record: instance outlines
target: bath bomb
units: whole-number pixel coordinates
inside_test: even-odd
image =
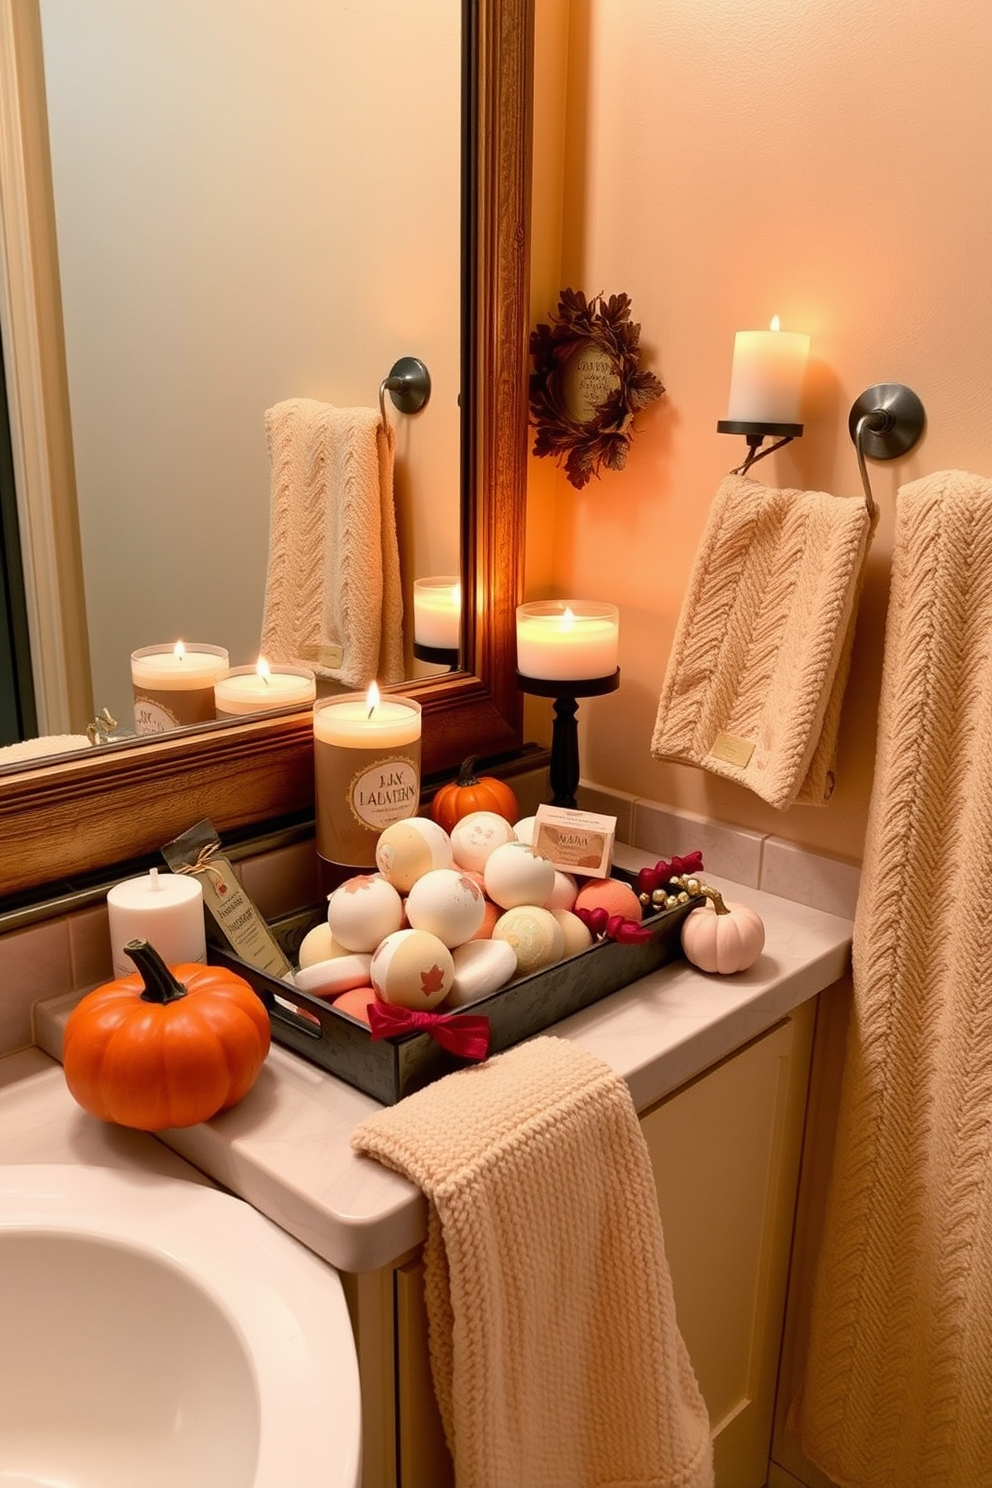
[[[564,932],[553,914],[543,907],[524,905],[513,907],[501,916],[493,930],[493,940],[505,940],[514,949],[517,965],[517,975],[522,976],[536,971],[561,959],[564,953]]]
[[[402,926],[404,922],[403,902],[398,890],[380,874],[355,876],[345,881],[329,895],[327,917],[330,930],[336,942],[351,952],[371,952],[385,936]]]
[[[411,888],[405,903],[406,917],[411,927],[428,931],[437,936],[449,948],[460,945],[477,934],[485,918],[485,895],[473,878],[453,868],[432,870],[420,877]]]
[[[484,871],[485,886],[488,897],[505,910],[521,905],[545,906],[555,884],[555,868],[548,858],[537,852],[529,845],[515,840],[496,848],[487,860]]]
[[[579,953],[593,944],[593,935],[584,922],[570,910],[554,909],[550,911],[562,929],[564,938],[564,947],[563,956],[568,957]]]
[[[552,910],[571,910],[574,906],[578,891],[578,882],[574,875],[555,868],[555,876],[553,889],[546,902],[546,907]]]
[[[529,816],[520,819],[514,826],[514,833],[517,840],[532,845],[537,826],[537,816]]]
[[[642,917],[642,907],[637,894],[629,884],[616,878],[588,880],[579,891],[573,908],[591,910],[603,908],[609,916],[619,915],[625,919],[639,922]]]
[[[377,1000],[377,995],[374,988],[370,985],[364,985],[347,991],[334,999],[333,1006],[336,1011],[343,1013],[369,1025],[370,1021],[367,1010],[370,1003]]]
[[[451,867],[453,859],[451,840],[442,827],[428,818],[413,817],[390,824],[379,836],[376,847],[376,864],[383,876],[401,893],[407,893],[419,877],[431,870]]]
[[[512,945],[504,939],[471,940],[452,951],[454,970],[454,981],[446,999],[446,1006],[462,1007],[496,992],[514,978],[517,971],[517,957]]]
[[[329,924],[325,921],[317,925],[305,935],[300,945],[298,955],[298,965],[302,968],[315,963],[351,953],[337,943],[332,935]]]
[[[479,929],[473,939],[491,939],[493,929],[500,916],[503,912],[501,908],[488,898],[484,899],[484,917]]]
[[[407,927],[388,935],[378,946],[372,955],[370,972],[372,985],[382,999],[395,1005],[418,1010],[428,1010],[442,1001],[450,991],[454,978],[454,968],[451,952],[439,938],[429,932]]]
[[[503,817],[492,811],[475,811],[463,817],[452,827],[450,835],[454,861],[461,867],[482,872],[490,855],[495,848],[515,840],[513,826]]]
[[[344,955],[314,963],[297,971],[295,977],[295,985],[301,990],[315,996],[334,998],[339,994],[356,987],[369,984],[370,955],[363,953],[349,953]]]

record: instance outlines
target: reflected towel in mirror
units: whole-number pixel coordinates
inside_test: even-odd
[[[393,489],[394,434],[373,408],[339,408],[309,398],[284,400],[264,413],[272,474],[269,549],[260,651],[270,663],[307,666],[319,676],[362,690],[374,679],[387,684],[401,681],[404,675],[402,594]]]

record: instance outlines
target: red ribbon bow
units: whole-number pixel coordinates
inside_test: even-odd
[[[408,1032],[425,1032],[442,1047],[454,1054],[472,1061],[482,1061],[488,1057],[490,1027],[488,1018],[479,1015],[412,1010],[379,1001],[369,1002],[367,1010],[373,1041]]]
[[[652,939],[653,931],[618,914],[610,915],[602,906],[591,909],[579,907],[574,912],[584,922],[596,938],[609,938],[623,944],[642,944]]]
[[[652,868],[644,868],[638,871],[637,884],[639,892],[650,893],[682,875],[695,874],[703,869],[702,853],[694,850],[684,858],[676,856],[670,861],[661,860]]]

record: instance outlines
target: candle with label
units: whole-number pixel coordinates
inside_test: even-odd
[[[295,707],[307,707],[314,702],[316,694],[315,675],[310,669],[280,665],[273,671],[261,656],[256,664],[230,669],[219,673],[214,682],[215,709],[217,718],[236,717]]]
[[[229,668],[229,656],[226,648],[198,643],[187,645],[180,641],[172,645],[154,645],[134,651],[131,656],[131,671],[135,716],[135,732],[140,735],[163,733],[179,727],[211,721],[215,718],[214,685],[216,676]]]
[[[803,384],[811,337],[803,333],[782,331],[776,315],[768,331],[741,331],[736,333],[732,368],[727,421],[776,425],[799,425]]]
[[[414,615],[414,638],[417,645],[440,650],[457,650],[460,643],[461,601],[461,584],[456,576],[442,576],[415,580],[413,593]]]
[[[382,697],[374,682],[365,695],[356,693],[317,700],[313,716],[315,763],[316,835],[318,855],[326,861],[353,867],[374,867],[377,837],[388,824],[417,814],[420,794],[421,710],[416,700],[392,694]]]
[[[517,669],[522,676],[539,680],[570,682],[584,682],[613,676],[618,667],[618,610],[614,605],[578,600],[531,602],[518,607],[516,615]]]
[[[196,878],[183,874],[161,873],[153,867],[148,874],[120,882],[108,890],[107,901],[113,968],[117,977],[135,974],[136,967],[123,948],[127,942],[136,939],[146,939],[159,953],[167,965],[206,961],[205,930],[202,887]]]

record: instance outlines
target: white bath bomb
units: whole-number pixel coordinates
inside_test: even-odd
[[[404,922],[403,900],[397,890],[382,875],[355,875],[343,883],[329,896],[327,916],[329,928],[336,942],[351,952],[371,952],[385,936],[402,926]]]
[[[569,910],[573,909],[579,890],[578,880],[573,875],[556,868],[553,889],[546,902],[546,907],[552,910]]]
[[[454,949],[452,955],[454,966],[454,983],[446,998],[446,1006],[463,1007],[497,991],[511,981],[517,972],[517,957],[512,945],[504,939],[471,940]]]
[[[329,926],[326,920],[309,931],[304,937],[300,945],[298,955],[298,964],[301,968],[322,961],[351,953],[335,941]]]
[[[431,870],[451,867],[453,859],[451,840],[442,827],[428,818],[412,817],[389,825],[379,836],[376,847],[376,863],[382,875],[401,893],[407,893],[419,877]]]
[[[570,910],[552,909],[551,911],[562,929],[564,938],[563,957],[569,957],[589,948],[593,943],[594,938],[586,923]]]
[[[420,877],[411,888],[405,903],[406,917],[411,927],[431,932],[450,948],[460,945],[478,933],[484,921],[486,901],[483,891],[472,877],[453,868],[432,870]]]
[[[371,958],[370,974],[371,982],[379,996],[386,1002],[416,1010],[430,1010],[448,995],[454,980],[454,968],[451,952],[438,938],[429,932],[407,927],[390,934],[378,945]]]
[[[349,953],[299,969],[295,976],[295,985],[301,990],[315,996],[333,998],[346,991],[369,984],[370,955],[366,953]]]
[[[531,905],[514,906],[499,918],[493,930],[493,939],[505,940],[514,949],[518,976],[529,974],[562,959],[564,952],[564,932],[553,914],[545,908]]]
[[[494,849],[515,839],[513,826],[503,817],[494,812],[482,810],[470,813],[461,819],[452,827],[450,835],[454,860],[460,867],[483,872],[487,860]]]
[[[537,822],[536,816],[530,816],[519,819],[513,828],[516,839],[529,845],[533,843],[534,836],[536,832]]]
[[[516,840],[496,848],[487,860],[484,871],[486,895],[505,910],[520,905],[545,906],[555,884],[555,870],[550,860],[527,844]]]

